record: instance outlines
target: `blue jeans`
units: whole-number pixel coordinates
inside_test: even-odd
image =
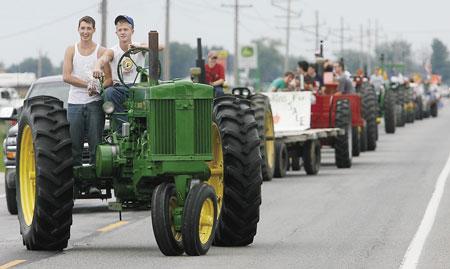
[[[95,157],[96,147],[102,140],[104,125],[104,121],[105,119],[102,107],[102,101],[96,101],[86,104],[68,104],[68,119],[70,126],[70,132],[72,143],[72,148],[74,164],[76,166],[82,165],[82,154],[84,142],[86,136],[89,146],[90,163],[95,165]]]
[[[109,101],[113,103],[114,105],[114,112],[117,113],[123,113],[125,110],[124,104],[126,100],[127,100],[129,95],[128,90],[128,88],[122,85],[118,84],[114,85],[105,89],[104,98],[104,102]],[[118,131],[120,131],[123,122],[127,122],[128,120],[127,115],[114,115],[113,118],[115,122],[115,125]]]
[[[219,97],[224,95],[223,86],[213,86],[214,88],[214,97]]]

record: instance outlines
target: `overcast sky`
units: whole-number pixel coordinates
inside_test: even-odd
[[[360,24],[364,25],[365,38],[364,42],[367,47],[367,28],[370,19],[373,28],[376,20],[380,26],[380,41],[404,38],[413,44],[413,49],[420,54],[429,49],[432,38],[437,37],[450,45],[450,2],[442,0],[429,0],[425,1],[409,0],[341,0],[304,0],[298,1],[292,0],[292,10],[302,14],[292,18],[291,27],[309,26],[315,23],[314,15],[316,10],[320,11],[321,34],[328,36],[326,44],[329,56],[340,47],[337,37],[340,25],[340,17],[344,17],[346,38],[352,38],[345,41],[345,47],[359,49]],[[65,48],[78,41],[77,26],[78,19],[84,15],[94,16],[98,24],[94,39],[100,41],[100,29],[99,0],[37,0],[2,1],[0,12],[4,27],[0,30],[0,61],[8,65],[19,62],[26,57],[37,57],[39,50],[48,55],[54,64],[58,64],[62,61]],[[195,45],[196,37],[202,37],[205,45],[220,45],[233,51],[234,23],[233,9],[223,5],[234,4],[234,0],[171,0],[171,40]],[[115,44],[117,40],[114,31],[114,17],[119,14],[125,14],[135,18],[135,41],[145,41],[149,30],[157,30],[161,33],[160,40],[164,42],[165,9],[165,0],[108,0],[108,46]],[[270,0],[239,0],[240,4],[253,6],[248,8],[242,8],[240,14],[240,43],[245,44],[256,38],[264,37],[279,38],[284,42],[286,31],[278,28],[286,26],[285,11],[272,5]],[[314,36],[303,31],[292,30],[290,46],[292,55],[312,56],[314,51]],[[285,6],[288,0],[273,0],[281,6]],[[333,35],[328,35],[330,28]]]

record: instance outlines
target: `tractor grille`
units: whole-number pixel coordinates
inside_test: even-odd
[[[195,132],[194,136],[195,154],[211,154],[211,122],[212,103],[210,99],[194,99],[194,117],[195,121],[194,124]]]
[[[151,100],[151,110],[154,116],[154,122],[152,122],[153,127],[151,131],[152,132],[153,150],[153,154],[171,155],[176,153],[176,130],[175,107],[175,100],[155,99],[157,100]]]

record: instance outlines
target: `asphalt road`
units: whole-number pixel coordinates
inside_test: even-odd
[[[318,176],[306,176],[303,171],[288,174],[286,178],[263,183],[263,201],[257,237],[251,247],[229,248],[212,247],[205,257],[163,257],[154,241],[149,211],[127,212],[122,215],[125,221],[102,232],[97,230],[118,222],[118,215],[107,211],[105,202],[97,201],[76,201],[70,248],[62,252],[28,252],[22,245],[17,218],[7,213],[4,197],[0,199],[0,265],[17,260],[26,260],[16,267],[31,268],[194,268],[398,268],[421,222],[435,187],[436,181],[447,160],[450,150],[450,109],[448,105],[441,110],[438,118],[420,121],[399,129],[395,135],[386,135],[380,125],[380,136],[377,151],[365,153],[355,159],[351,169],[337,169],[332,165],[333,153],[324,153],[324,162]],[[445,187],[434,224],[425,242],[417,268],[449,268],[450,264],[450,182]],[[2,179],[0,185],[0,198],[4,193]]]

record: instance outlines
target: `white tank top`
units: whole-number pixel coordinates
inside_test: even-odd
[[[113,84],[120,83],[120,81],[118,77],[117,68],[120,59],[125,52],[122,49],[119,44],[118,44],[110,49],[114,51],[114,57],[110,64],[112,75]],[[125,58],[122,62],[122,69],[123,79],[125,83],[133,83],[137,74],[136,67],[130,60],[127,64],[127,61]],[[139,66],[144,67],[145,61],[145,56],[141,52],[136,54],[132,54],[131,57],[135,63]],[[140,76],[137,76],[136,83],[140,82]],[[126,68],[126,66],[129,62],[131,68]]]
[[[92,71],[97,60],[99,46],[98,43],[93,53],[87,56],[84,56],[79,53],[77,44],[75,44],[75,51],[73,59],[73,68],[72,75],[78,78],[88,82],[93,79],[92,75]],[[73,104],[85,104],[101,100],[101,98],[99,95],[89,96],[87,88],[83,88],[70,85],[68,103]]]

